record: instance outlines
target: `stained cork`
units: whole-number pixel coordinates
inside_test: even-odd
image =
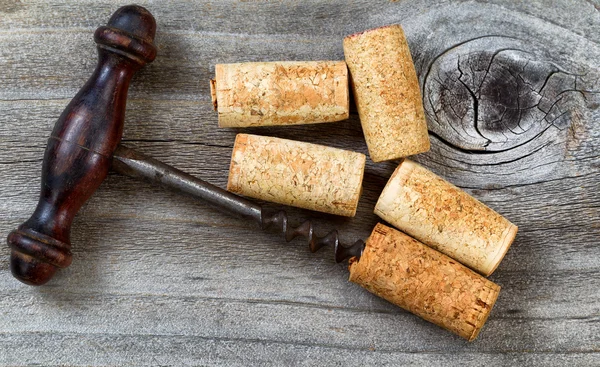
[[[377,202],[374,213],[399,229],[428,245],[486,276],[490,275],[495,270],[513,242],[517,232],[517,227],[505,218],[465,192],[423,167],[409,160],[405,159],[397,168],[389,180]]]
[[[430,146],[427,128],[417,76],[407,42],[403,31],[400,25],[393,25],[374,29],[348,36],[344,40],[343,45],[346,62],[350,71],[352,88],[370,157],[375,162],[395,159],[428,151]]]
[[[340,121],[349,118],[349,94],[347,65],[342,61],[309,61],[305,62],[268,62],[221,64],[215,65],[215,79],[211,81],[211,94],[214,108],[218,113],[218,122],[220,127],[239,127],[307,124]]]
[[[351,217],[355,215],[362,188],[362,182],[366,158],[363,154],[325,146],[284,139],[246,134],[238,134],[233,148],[227,190],[236,193],[255,198],[278,203],[322,212]]]
[[[349,280],[360,285],[376,295],[417,315],[470,341],[476,338],[487,319],[500,291],[499,286],[447,256],[425,245],[405,234],[382,224],[377,224],[368,240],[360,260],[351,259]]]

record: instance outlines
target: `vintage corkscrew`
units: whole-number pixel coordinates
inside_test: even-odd
[[[187,193],[216,205],[228,212],[246,218],[254,219],[262,228],[277,226],[289,241],[298,236],[306,236],[312,252],[326,245],[334,245],[336,261],[342,261],[353,256],[360,256],[364,244],[361,240],[351,246],[340,245],[336,230],[321,238],[315,235],[313,226],[308,220],[297,227],[290,226],[285,212],[268,215],[264,213],[260,205],[244,199],[125,147],[117,148],[122,135],[128,87],[133,74],[156,56],[156,48],[153,43],[157,23],[149,12],[140,6],[130,5],[118,9],[110,19],[107,25],[97,29],[94,37],[98,50],[98,66],[91,77],[69,104],[59,118],[49,139],[42,166],[42,186],[39,202],[32,216],[8,235],[7,242],[11,249],[11,271],[18,280],[31,285],[41,285],[51,279],[57,269],[69,266],[72,260],[70,237],[70,228],[75,215],[106,177],[111,166],[117,171],[133,177],[143,178]]]

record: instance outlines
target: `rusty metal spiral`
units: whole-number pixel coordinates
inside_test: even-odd
[[[289,225],[288,217],[286,212],[282,210],[272,215],[264,215],[262,219],[262,229],[266,230],[275,225],[280,233],[284,235],[286,242],[290,242],[295,238],[299,236],[305,237],[309,246],[310,251],[313,253],[326,246],[332,246],[334,249],[335,261],[339,263],[354,257],[360,257],[365,246],[364,240],[357,240],[353,245],[347,245],[340,243],[337,230],[333,230],[321,237],[315,234],[314,227],[310,220],[306,220],[298,226],[293,226]]]

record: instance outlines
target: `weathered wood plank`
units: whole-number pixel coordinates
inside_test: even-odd
[[[136,77],[130,92],[124,139],[127,144],[224,188],[235,129],[217,129],[207,85],[216,63],[243,61],[343,59],[341,37],[367,28],[400,22],[406,31],[422,87],[433,149],[415,159],[465,189],[520,226],[518,238],[492,279],[504,288],[480,339],[470,345],[349,283],[344,266],[334,264],[327,249],[311,255],[301,240],[287,245],[275,234],[260,232],[250,224],[229,217],[202,203],[112,174],[77,217],[73,231],[74,263],[45,288],[32,289],[11,278],[7,261],[0,261],[0,365],[33,364],[56,365],[463,365],[600,365],[600,154],[600,43],[600,4],[597,0],[516,2],[500,0],[434,2],[427,0],[389,2],[351,1],[202,1],[143,2],[158,19],[159,58]],[[47,138],[60,112],[89,76],[96,62],[91,34],[122,3],[114,1],[42,1],[0,0],[0,232],[5,234],[29,216],[37,200],[41,159]],[[322,230],[338,227],[345,241],[366,237],[377,220],[371,209],[397,162],[367,164],[363,197],[354,220],[289,209],[293,221],[310,216]],[[325,144],[367,153],[356,114],[348,122],[242,131]],[[0,256],[6,260],[10,251],[1,247]]]
[[[390,2],[380,1],[376,2],[356,1],[342,3],[313,0],[298,2],[292,0],[270,1],[242,1],[228,0],[216,2],[208,0],[198,0],[193,2],[181,1],[172,2],[166,7],[149,0],[139,0],[139,4],[150,9],[157,19],[160,28],[167,30],[182,30],[194,32],[208,31],[228,33],[268,34],[328,34],[340,36],[346,35],[361,26],[365,28],[381,25],[390,19],[400,17],[404,20],[432,17],[430,12],[448,15],[444,10],[459,8],[462,2],[471,12],[482,8],[496,12],[509,11],[516,15],[543,20],[551,26],[560,27],[592,39],[598,39],[599,31],[597,12],[600,6],[597,0],[562,0],[549,2],[539,1],[520,3],[504,0],[480,0],[473,4],[469,1],[449,1],[435,6],[428,0],[400,1]],[[1,28],[9,29],[20,28],[63,28],[86,27],[92,30],[104,21],[123,2],[112,0],[99,2],[94,0],[74,1],[64,0],[48,2],[41,0],[3,0]]]
[[[195,336],[159,335],[138,335],[133,344],[131,335],[105,335],[70,333],[35,334],[29,333],[15,333],[11,343],[3,342],[0,337],[0,348],[7,350],[7,361],[11,364],[58,366],[110,365],[129,366],[147,365],[160,366],[180,365],[241,366],[253,365],[270,366],[321,366],[325,365],[362,366],[366,365],[387,366],[409,365],[422,366],[446,366],[454,364],[467,367],[486,366],[526,365],[553,366],[587,366],[595,361],[587,354],[563,354],[551,352],[464,353],[458,354],[430,353],[415,353],[380,351],[375,348],[361,349],[342,349],[329,347],[279,343],[257,340],[232,340],[212,338],[208,339]],[[79,352],[74,354],[64,349],[65,344],[71,346]],[[29,352],[34,349],[39,352],[34,354]],[[34,344],[31,340],[39,340]]]
[[[352,310],[282,302],[201,298],[192,296],[154,295],[58,294],[54,292],[35,298],[35,302],[28,296],[16,297],[14,301],[24,305],[2,329],[2,333],[12,331],[16,333],[39,332],[47,334],[54,332],[87,334],[91,330],[98,334],[109,335],[125,335],[134,330],[143,335],[195,336],[204,339],[255,341],[355,350],[367,350],[372,347],[379,351],[396,352],[445,352],[456,353],[477,351],[481,353],[522,352],[544,352],[555,350],[568,350],[572,352],[589,353],[595,351],[600,325],[599,318],[546,319],[541,318],[525,321],[519,318],[496,318],[487,325],[486,334],[474,345],[457,342],[457,337],[449,337],[441,341],[434,326],[422,320],[411,322],[414,317],[406,312],[374,312],[370,310]],[[565,328],[562,336],[549,341],[538,340],[539,335],[558,328]],[[44,322],[31,327],[23,323],[25,319],[44,317]],[[60,308],[68,306],[69,313],[57,312],[47,316],[46,311],[49,307]],[[496,339],[505,339],[502,347],[489,342]],[[506,337],[518,332],[520,340]],[[213,312],[194,312],[198,309],[211,310]],[[278,319],[277,323],[269,322],[268,317]],[[90,318],[88,313],[94,313],[98,317]]]

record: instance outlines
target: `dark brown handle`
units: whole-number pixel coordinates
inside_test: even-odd
[[[83,204],[88,200],[105,178],[110,167],[113,153],[121,140],[128,87],[133,74],[141,67],[155,58],[156,49],[153,43],[156,26],[153,16],[144,8],[133,5],[120,8],[113,15],[106,26],[98,28],[94,36],[98,49],[99,59],[95,72],[66,108],[57,121],[46,148],[42,170],[41,193],[37,207],[30,219],[9,234],[7,241],[11,249],[11,271],[18,280],[31,285],[42,285],[52,278],[57,269],[69,266],[72,260],[70,238],[70,228],[74,217]]]

